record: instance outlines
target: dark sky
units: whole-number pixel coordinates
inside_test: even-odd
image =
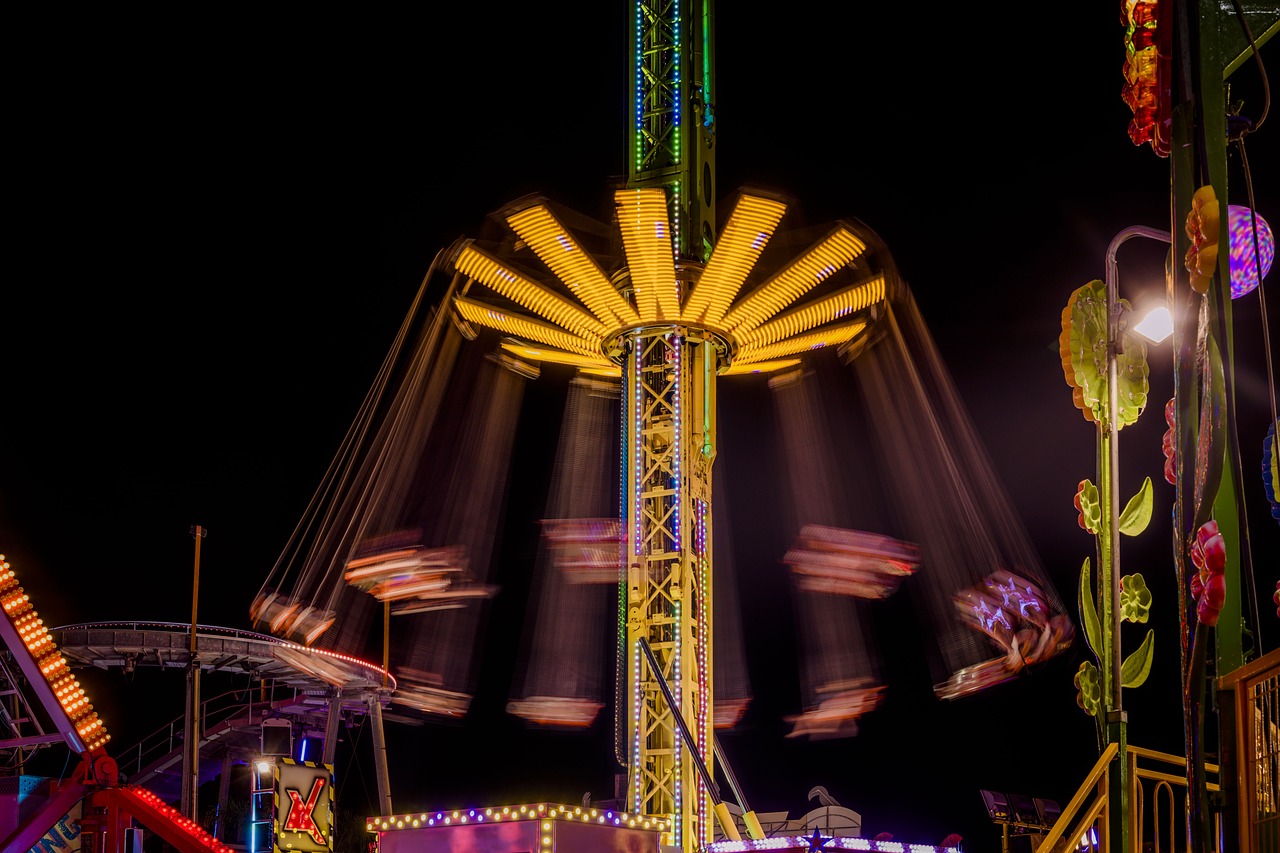
[[[626,4],[498,4],[412,14],[195,15],[36,21],[22,36],[33,59],[14,80],[11,241],[19,256],[3,291],[5,419],[0,427],[0,542],[48,624],[114,619],[190,620],[191,524],[208,528],[202,559],[201,622],[248,628],[248,608],[340,442],[433,256],[456,237],[475,233],[488,213],[533,191],[595,217],[608,207],[610,179],[625,172]],[[762,13],[724,2],[717,11],[718,183],[723,197],[746,184],[787,191],[811,222],[857,217],[885,240],[919,304],[986,446],[1053,580],[1068,603],[1092,540],[1077,527],[1071,501],[1079,479],[1094,478],[1094,432],[1074,408],[1055,353],[1060,313],[1074,288],[1101,276],[1109,239],[1127,225],[1169,226],[1169,162],[1127,139],[1128,108],[1120,101],[1122,34],[1114,4],[1055,13],[968,5],[924,14],[918,5],[819,2]],[[793,674],[778,656],[751,663],[757,703],[742,730],[721,737],[752,807],[802,814],[817,783],[863,816],[865,829],[926,843],[958,830],[976,851],[998,842],[979,800],[982,787],[1068,800],[1096,754],[1092,721],[1075,708],[1071,674],[1088,653],[1080,648],[1025,679],[964,701],[939,704],[917,672],[890,657],[890,704],[865,720],[859,738],[812,743],[783,739],[782,715],[798,711]],[[576,802],[584,789],[608,796],[611,754],[603,737],[525,733],[482,715],[482,723],[392,732],[396,809],[528,796]],[[1125,495],[1148,473],[1156,480],[1156,521],[1140,543],[1126,542],[1125,571],[1143,571],[1156,596],[1159,654],[1166,665],[1177,659],[1167,516],[1173,491],[1160,479],[1162,404],[1173,392],[1166,350],[1152,350],[1151,407],[1122,439]],[[1280,543],[1257,477],[1269,403],[1257,296],[1236,303],[1242,457],[1263,591],[1272,584]],[[1176,670],[1161,668],[1130,699],[1134,742],[1176,752],[1180,725]],[[1278,222],[1274,128],[1267,125],[1247,140],[1258,211]],[[1164,253],[1135,245],[1121,253],[1122,290],[1156,284]],[[109,728],[128,732],[145,701],[127,694],[103,708]],[[1237,74],[1247,116],[1261,113],[1255,68]],[[1246,203],[1241,162],[1232,157],[1228,200]],[[1279,624],[1264,597],[1262,645],[1272,648]],[[510,675],[500,673],[480,689],[500,704]],[[540,766],[567,747],[582,761]],[[761,616],[769,609],[746,589],[744,607]]]

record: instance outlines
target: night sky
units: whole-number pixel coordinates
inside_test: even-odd
[[[626,3],[433,5],[429,15],[208,13],[128,20],[119,11],[36,23],[21,35],[33,59],[15,79],[10,127],[14,264],[0,300],[6,348],[0,364],[0,544],[48,625],[119,619],[191,621],[192,524],[209,529],[202,551],[200,622],[248,629],[248,610],[353,418],[435,253],[460,236],[476,234],[488,213],[532,192],[601,219],[615,178],[624,174],[628,108]],[[976,426],[1050,576],[1074,614],[1076,575],[1094,540],[1077,526],[1072,500],[1079,479],[1094,478],[1094,429],[1075,409],[1056,354],[1061,311],[1074,288],[1103,275],[1107,243],[1126,225],[1170,226],[1169,161],[1128,141],[1129,110],[1121,100],[1122,32],[1114,4],[1063,12],[963,5],[924,14],[917,5],[818,2],[761,13],[723,2],[717,10],[717,178],[722,198],[747,185],[786,191],[811,223],[856,217],[883,238],[915,296]],[[1083,644],[1018,681],[955,703],[935,700],[904,609],[883,616],[888,698],[851,740],[787,741],[782,716],[800,711],[780,568],[769,533],[744,509],[735,530],[745,622],[780,626],[747,645],[756,699],[740,730],[719,735],[752,808],[803,815],[815,784],[863,815],[864,831],[927,844],[959,831],[973,852],[999,844],[978,792],[986,788],[1068,801],[1097,754],[1093,721],[1075,707],[1072,674],[1089,655]],[[395,810],[611,795],[613,768],[607,733],[530,733],[502,713],[515,657],[496,628],[485,649],[475,715],[460,726],[389,727]],[[1155,595],[1158,666],[1146,686],[1126,693],[1133,744],[1180,752],[1180,705],[1168,516],[1174,492],[1161,478],[1162,403],[1173,394],[1167,347],[1151,350],[1151,403],[1137,425],[1121,434],[1123,495],[1149,475],[1155,480],[1156,516],[1147,534],[1124,543],[1124,570],[1143,572]],[[1280,629],[1270,598],[1280,554],[1280,527],[1268,515],[1258,473],[1270,402],[1257,294],[1235,303],[1240,439],[1262,600],[1260,649],[1274,648]],[[120,746],[182,710],[182,676],[141,697],[109,672],[84,677]],[[1258,212],[1280,224],[1277,126],[1263,126],[1246,142]],[[1120,253],[1122,293],[1161,287],[1162,248],[1134,243]],[[760,417],[749,394],[725,404],[721,460],[753,459],[749,438],[731,429]],[[370,760],[347,770],[347,808],[376,809]],[[1246,116],[1261,115],[1257,70],[1250,64],[1234,77]],[[522,611],[514,581],[494,608],[516,638]],[[1241,160],[1231,157],[1229,202],[1246,203]],[[734,467],[730,479],[776,482],[778,471]],[[514,533],[505,553],[515,566],[528,558]],[[524,433],[517,453],[551,453]],[[1272,334],[1280,315],[1268,292]]]

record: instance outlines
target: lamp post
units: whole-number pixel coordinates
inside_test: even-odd
[[[1122,689],[1122,659],[1120,648],[1121,609],[1119,605],[1121,578],[1119,541],[1120,510],[1118,433],[1120,426],[1118,413],[1119,401],[1117,356],[1123,352],[1121,317],[1125,309],[1118,298],[1118,266],[1116,256],[1121,245],[1136,236],[1171,244],[1171,232],[1143,226],[1129,226],[1114,236],[1107,249],[1105,272],[1107,322],[1106,345],[1108,400],[1105,434],[1109,458],[1107,482],[1108,524],[1108,545],[1110,568],[1108,591],[1109,641],[1105,645],[1109,652],[1111,690],[1106,718],[1108,742],[1117,743],[1119,751],[1110,771],[1110,841],[1116,850],[1128,850],[1129,807],[1127,769],[1127,716],[1123,708]]]
[[[184,736],[184,751],[181,808],[185,816],[198,824],[199,819],[198,800],[200,750],[200,665],[198,657],[197,633],[198,625],[197,621],[201,542],[207,535],[207,529],[197,525],[190,528],[195,543],[193,577],[191,626],[189,637],[188,685],[186,730]]]

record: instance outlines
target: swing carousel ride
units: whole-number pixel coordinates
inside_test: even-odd
[[[931,637],[934,692],[956,700],[1010,679],[1070,646],[1074,628],[990,467],[887,246],[857,219],[811,227],[782,193],[746,187],[716,209],[711,17],[638,4],[633,30],[634,127],[626,182],[611,192],[605,216],[590,217],[542,196],[523,197],[492,215],[477,237],[460,239],[436,255],[347,437],[252,607],[254,625],[311,647],[360,656],[378,648],[397,681],[389,703],[431,720],[466,716],[476,692],[475,648],[493,597],[504,593],[494,577],[519,429],[528,428],[554,445],[519,673],[506,710],[532,725],[574,730],[593,725],[607,706],[614,707],[614,757],[627,776],[621,809],[661,827],[662,843],[693,852],[713,843],[753,844],[764,837],[749,808],[736,824],[716,784],[717,769],[730,778],[714,733],[737,725],[750,704],[737,593],[726,512],[734,497],[724,482],[754,472],[717,470],[719,396],[768,383],[779,446],[776,458],[751,463],[783,470],[788,548],[776,558],[789,574],[799,640],[803,709],[789,720],[791,738],[845,737],[880,704],[885,691],[868,619],[876,604],[908,587]],[[396,829],[418,827],[416,819],[382,817],[369,822],[384,850],[396,850]],[[530,383],[550,384],[557,392],[525,405]],[[545,400],[563,403],[558,431]]]

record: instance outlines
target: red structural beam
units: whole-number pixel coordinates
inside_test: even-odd
[[[181,853],[233,853],[232,848],[212,837],[197,824],[166,804],[155,794],[144,788],[133,786],[96,789],[87,794],[81,824],[83,837],[82,848],[97,853],[118,853],[123,849],[124,831],[135,820]],[[93,848],[85,846],[91,836]]]

